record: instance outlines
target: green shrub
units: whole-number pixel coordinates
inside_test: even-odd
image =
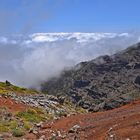
[[[20,129],[16,128],[18,129],[14,129],[13,132],[13,136],[18,137],[20,137],[24,135],[24,132]]]
[[[8,132],[9,131],[8,127],[3,125],[4,124],[0,124],[0,132]]]
[[[41,121],[44,121],[45,119],[45,114],[38,114],[36,110],[32,109],[27,109],[26,111],[18,112],[17,116],[21,118],[26,121],[33,122],[37,122],[37,123]]]
[[[18,127],[18,125],[17,121],[13,120],[15,121],[10,121],[9,123],[9,127],[10,129],[14,129]]]
[[[24,128],[25,130],[29,130],[31,128],[31,124],[29,122],[25,122],[24,120]]]

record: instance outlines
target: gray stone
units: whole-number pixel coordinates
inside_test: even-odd
[[[41,122],[35,125],[38,127],[42,127],[43,123],[44,122]]]
[[[81,127],[79,125],[75,125],[67,132],[70,133],[74,133],[78,131]]]

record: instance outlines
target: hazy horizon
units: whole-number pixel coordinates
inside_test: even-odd
[[[106,55],[106,54],[110,55],[121,50],[122,50],[131,45],[138,42],[140,39],[140,34],[130,33],[35,33],[37,34],[24,35],[5,37],[0,37],[0,67],[1,65],[0,74],[0,81],[8,80],[13,83],[21,86],[30,87],[35,87],[39,86],[41,82],[49,80],[50,78],[59,76],[64,69],[72,67],[77,64],[83,61],[87,61],[95,58],[101,55]]]

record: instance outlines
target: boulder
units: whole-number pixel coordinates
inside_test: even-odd
[[[74,87],[75,87],[79,88],[88,86],[90,83],[90,81],[84,80],[76,80],[74,83]]]

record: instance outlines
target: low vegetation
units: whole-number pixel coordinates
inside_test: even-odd
[[[17,128],[13,130],[13,136],[18,137],[20,137],[24,135],[24,133],[22,129]]]
[[[15,102],[16,97],[14,95],[14,99],[10,100],[7,93],[13,93],[18,97],[28,97],[28,94],[32,94],[34,94],[29,96],[32,97],[36,97],[34,101],[35,101],[35,104],[39,102],[41,100],[42,102],[42,96],[35,94],[38,93],[37,91],[16,86],[11,84],[11,83],[7,81],[4,83],[5,82],[0,82],[0,94],[3,94],[1,102],[2,106],[0,106],[0,134],[7,133],[11,135],[13,136],[11,137],[20,137],[24,136],[33,129],[37,127],[37,125],[48,120],[61,117],[63,116],[67,116],[68,114],[79,113],[85,113],[85,110],[80,107],[78,107],[73,104],[68,100],[65,100],[63,103],[59,104],[59,102],[54,102],[48,99],[48,103],[45,104],[47,104],[49,109],[46,112],[46,108],[43,106],[33,107],[31,107],[28,103],[26,107],[26,101],[24,104],[23,101],[27,100],[25,99],[21,99],[21,103],[19,100],[20,105],[22,109],[19,108],[18,110],[14,109],[11,109],[11,105],[15,106],[14,105],[18,106],[18,101]],[[43,97],[44,99],[44,104],[47,99],[48,98]],[[41,98],[41,99],[37,101],[35,100],[39,98]],[[35,98],[32,98],[28,101],[33,101],[31,100]],[[22,96],[22,94],[27,94],[27,95]]]
[[[37,91],[32,89],[28,89],[21,87],[16,86],[11,84],[11,83],[7,81],[5,82],[0,82],[0,94],[9,93],[13,92],[19,94],[36,94],[39,92]]]
[[[18,117],[23,119],[25,121],[33,123],[38,123],[42,121],[45,121],[47,118],[47,114],[45,112],[41,111],[41,108],[39,111],[34,109],[30,109],[32,108],[25,110],[26,111],[18,112],[17,115]]]
[[[44,110],[36,108],[30,108],[23,111],[20,111],[15,114],[10,113],[7,108],[1,107],[0,110],[0,133],[7,132],[11,133],[14,137],[20,137],[22,136],[28,131],[36,124],[40,122],[42,122],[48,119],[50,119],[50,115],[46,114],[48,113],[44,111]]]

